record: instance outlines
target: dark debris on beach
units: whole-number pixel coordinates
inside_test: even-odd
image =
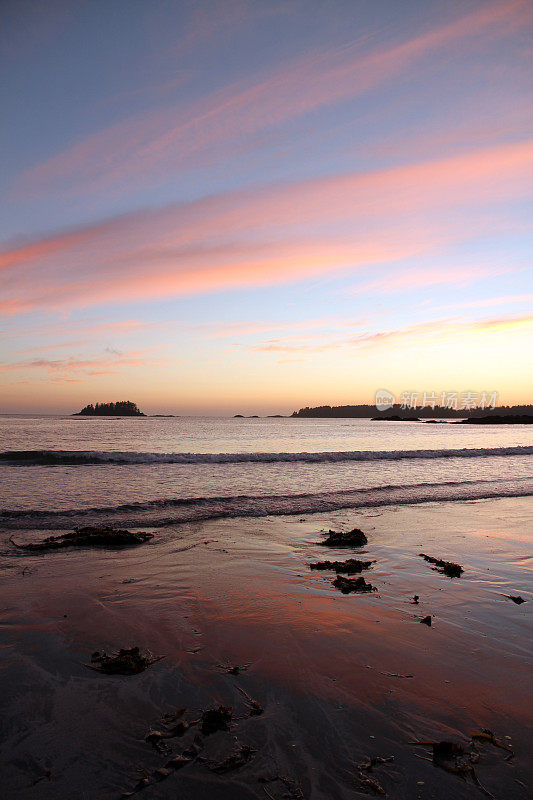
[[[248,712],[245,717],[235,717],[231,706],[220,705],[202,710],[197,718],[186,719],[187,709],[181,708],[163,715],[157,730],[150,730],[144,739],[160,754],[168,759],[162,766],[152,770],[142,768],[141,772],[142,776],[131,790],[124,792],[121,796],[124,800],[133,796],[142,790],[168,778],[175,772],[196,762],[214,773],[222,775],[239,769],[245,766],[254,758],[256,751],[252,746],[238,742],[236,736],[229,736],[239,720],[263,714],[263,708],[257,701],[252,699],[245,691],[238,688],[247,700]],[[214,760],[204,755],[206,744],[203,738],[218,734],[234,740],[233,748],[229,755],[219,760]],[[179,753],[172,753],[170,740],[192,735],[192,742]]]
[[[356,766],[357,787],[358,791],[367,794],[386,796],[386,791],[374,776],[368,773],[373,773],[374,767],[388,764],[394,762],[395,757],[393,755],[386,757],[377,757],[368,758]]]
[[[507,598],[513,601],[514,603],[519,605],[524,603],[527,602],[526,600],[519,595],[515,596],[511,595],[503,595]]]
[[[310,563],[309,568],[313,570],[332,570],[337,573],[352,574],[356,574],[361,572],[370,568],[374,561],[364,561],[356,559],[349,559],[345,561],[326,561]]]
[[[377,591],[375,587],[361,576],[357,578],[345,578],[339,575],[332,583],[333,586],[338,589],[344,594],[355,592],[358,593],[367,593]]]
[[[433,569],[449,577],[461,577],[463,570],[462,566],[456,563],[447,561],[420,553],[419,556],[423,558],[428,562],[434,564]]]
[[[206,764],[209,770],[219,774],[223,774],[238,769],[246,764],[254,757],[256,750],[248,745],[241,745],[236,748],[234,752],[224,759],[218,762],[209,762]]]
[[[494,800],[494,796],[481,783],[475,770],[474,766],[480,762],[482,754],[479,749],[478,744],[490,744],[497,748],[501,749],[507,753],[505,760],[508,761],[514,757],[514,752],[513,748],[496,737],[492,731],[485,729],[480,732],[471,733],[469,745],[451,741],[418,741],[408,743],[415,746],[430,747],[432,751],[432,763],[438,768],[457,776],[466,781],[470,779],[475,786],[486,796]]]
[[[84,665],[98,672],[110,675],[130,675],[137,674],[145,670],[153,664],[163,659],[166,656],[155,656],[149,651],[141,652],[140,647],[135,647],[128,649],[120,649],[117,653],[109,655],[104,651],[101,652],[97,651],[92,654],[90,664]]]
[[[323,546],[338,547],[360,547],[366,545],[368,542],[366,535],[359,529],[356,528],[348,532],[338,532],[329,530],[326,539],[319,543]]]
[[[195,763],[216,774],[222,775],[244,768],[255,756],[257,751],[250,745],[239,742],[234,734],[240,721],[265,714],[263,706],[237,685],[237,689],[246,699],[246,715],[235,716],[232,706],[220,705],[206,708],[194,717],[187,718],[187,708],[179,708],[164,715],[154,730],[150,729],[144,738],[165,761],[160,767],[141,770],[141,776],[133,788],[123,794],[122,798],[130,798],[140,791],[167,779],[175,772]],[[488,797],[493,797],[480,783],[474,767],[481,757],[477,745],[488,744],[506,751],[508,760],[515,755],[511,747],[495,737],[490,730],[471,734],[469,746],[451,742],[417,741],[409,744],[432,748],[432,761],[435,766],[470,782]],[[21,545],[11,542],[18,548],[29,551],[45,551],[77,546],[118,547],[141,544],[154,537],[151,533],[116,530],[109,526],[78,528],[72,533],[48,537],[42,541]],[[134,647],[109,654],[101,650],[92,654],[88,668],[107,675],[134,675],[142,672],[166,656],[155,656],[150,652]],[[319,561],[308,564],[310,570],[337,572],[331,584],[343,594],[376,592],[377,588],[359,574],[369,569],[377,561],[353,558],[342,561]],[[369,758],[356,765],[352,777],[356,782],[357,793],[386,796],[386,791],[373,773],[374,768],[394,761],[394,756]],[[346,532],[329,531],[319,543],[324,546],[359,548],[369,543],[367,537],[359,528]],[[206,757],[210,749],[204,739],[215,734],[234,740],[232,752],[217,760]],[[461,565],[421,553],[420,557],[433,565],[433,569],[451,578],[461,577],[463,570]],[[286,778],[277,775],[272,778],[258,779],[265,784],[280,781],[286,791],[284,798],[304,799],[301,789]],[[217,665],[228,675],[237,676],[250,666],[230,663]],[[422,624],[432,627],[432,615],[417,619]],[[521,596],[503,595],[517,604],[526,602]],[[183,737],[181,752],[173,752],[172,746]],[[381,673],[395,678],[410,678],[414,676],[392,673]],[[410,602],[419,605],[419,596],[415,594]],[[275,800],[269,790],[264,787],[266,796]],[[346,577],[339,573],[359,576],[354,578]]]
[[[165,714],[160,726],[161,730],[157,729],[151,729],[145,737],[145,741],[149,742],[155,750],[161,753],[169,753],[169,747],[166,740],[182,737],[188,730],[190,726],[188,721],[182,718],[186,711],[184,707],[171,714]]]
[[[42,552],[73,547],[97,547],[118,548],[142,544],[153,538],[153,534],[146,532],[131,532],[127,530],[115,529],[109,526],[95,527],[88,526],[77,528],[74,532],[55,536],[50,536],[41,541],[24,544],[18,544],[10,537],[10,542],[17,548],[32,552]]]
[[[236,676],[243,672],[248,670],[250,666],[249,664],[243,664],[241,665],[237,664],[233,664],[223,663],[218,665],[221,670],[225,673],[230,674]]]
[[[353,558],[342,561],[323,561],[313,562],[308,565],[311,570],[330,570],[337,573],[337,577],[332,581],[332,585],[344,594],[353,593],[369,593],[378,590],[372,584],[368,582],[361,576],[357,578],[346,578],[338,573],[343,573],[348,575],[357,574],[370,568],[376,561],[365,561]],[[324,535],[328,538],[318,543],[323,546],[338,547],[361,547],[367,544],[368,540],[364,532],[357,528],[355,528],[348,532],[338,532],[330,530]]]
[[[230,728],[233,712],[232,707],[221,706],[217,707],[218,708],[208,709],[203,712],[201,719],[201,731],[203,735],[210,735],[218,731],[228,731]]]

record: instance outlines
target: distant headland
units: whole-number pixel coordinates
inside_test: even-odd
[[[100,403],[86,405],[80,412],[73,414],[73,416],[115,416],[144,417],[147,415],[140,411],[136,404],[130,401],[118,401],[120,402]]]
[[[488,423],[490,417],[494,421],[498,421],[497,417],[506,417],[533,416],[533,405],[507,406],[494,407],[494,409],[477,407],[469,409],[459,409],[436,406],[432,409],[430,406],[407,408],[402,408],[398,403],[384,411],[378,411],[375,405],[366,404],[359,405],[306,407],[294,412],[291,416],[299,418],[371,418],[375,420],[384,419],[402,421],[415,421],[415,418],[448,418],[452,419],[484,417]]]

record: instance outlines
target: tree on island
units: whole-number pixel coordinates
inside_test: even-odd
[[[90,404],[86,406],[79,412],[73,415],[96,416],[147,416],[140,411],[136,404],[130,401],[118,401],[118,402]]]

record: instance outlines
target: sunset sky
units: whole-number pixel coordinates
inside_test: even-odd
[[[0,412],[71,412],[90,402],[131,399],[149,413],[286,413],[305,405],[373,402],[375,391],[498,391],[501,403],[533,402],[531,360],[533,348],[532,208],[533,164],[533,3],[529,0],[481,1],[477,0],[100,0],[3,0],[0,11],[1,101],[0,241],[1,383]]]

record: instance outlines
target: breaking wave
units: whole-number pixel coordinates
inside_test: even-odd
[[[30,450],[6,451],[0,453],[0,464],[12,466],[53,466],[58,465],[79,466],[90,465],[193,464],[283,463],[291,462],[318,463],[393,461],[416,459],[477,458],[500,456],[522,456],[533,455],[533,446],[514,446],[512,447],[447,449],[432,450],[349,451],[345,452],[294,452],[271,453],[267,452],[217,453],[162,453],[106,451]]]
[[[0,512],[0,525],[5,529],[69,529],[82,524],[116,524],[134,527],[150,526],[154,527],[221,518],[274,516],[279,515],[296,515],[334,511],[346,508],[366,508],[390,505],[402,505],[441,501],[477,500],[502,497],[517,497],[533,495],[533,478],[514,478],[510,479],[381,486],[354,490],[332,491],[310,494],[275,495],[267,496],[241,495],[226,497],[173,498],[86,509],[73,509],[65,511],[43,510],[7,510]]]

